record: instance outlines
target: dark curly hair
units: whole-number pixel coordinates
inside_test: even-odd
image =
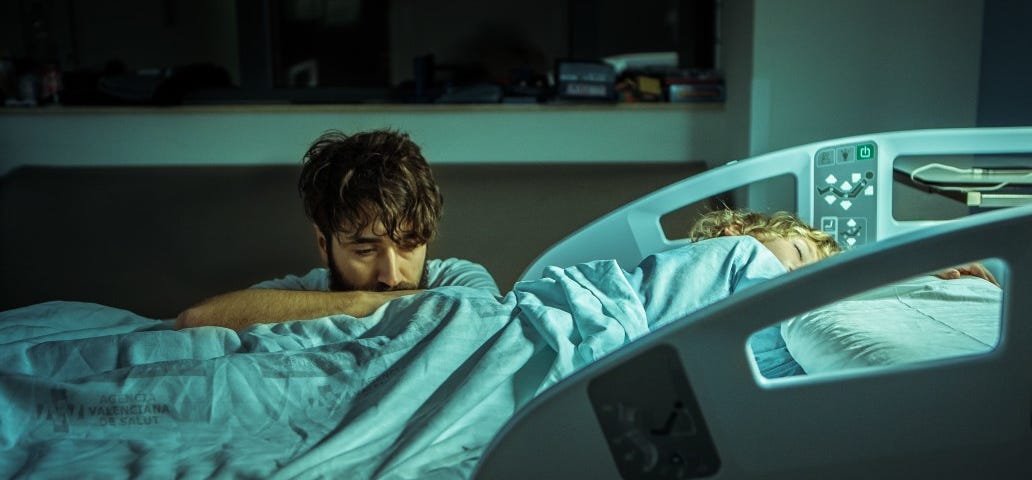
[[[349,134],[334,130],[328,131],[315,140],[304,156],[298,187],[307,217],[328,237],[338,234],[354,236],[376,221],[382,222],[387,236],[399,245],[412,248],[430,242],[436,235],[443,207],[443,199],[429,165],[417,145],[404,133],[388,129]]]

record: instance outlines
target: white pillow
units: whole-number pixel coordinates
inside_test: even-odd
[[[783,323],[782,334],[790,353],[805,371],[810,374],[862,367],[892,365],[988,352],[995,347],[999,339],[1002,293],[1000,288],[980,278],[969,277],[953,280],[944,280],[928,275],[891,284],[812,311]]]

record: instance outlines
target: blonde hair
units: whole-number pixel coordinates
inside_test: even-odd
[[[821,259],[842,251],[832,236],[825,232],[815,229],[801,220],[792,213],[781,211],[769,215],[745,210],[722,209],[709,212],[701,216],[690,230],[689,236],[692,241],[731,235],[749,235],[761,241],[767,241],[779,238],[802,237],[811,240],[816,246]]]

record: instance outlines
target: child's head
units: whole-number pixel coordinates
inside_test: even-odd
[[[723,236],[740,235],[748,235],[754,237],[766,246],[790,269],[822,259],[839,252],[840,248],[832,236],[827,233],[813,228],[793,214],[786,212],[778,212],[770,215],[742,210],[723,209],[706,213],[694,224],[688,236],[694,241]]]

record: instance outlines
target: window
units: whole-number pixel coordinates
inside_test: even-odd
[[[88,96],[81,91],[102,77],[131,76],[119,85],[145,91],[161,83],[169,75],[180,73],[180,83],[190,87],[183,101],[216,102],[268,101],[313,102],[389,102],[409,100],[418,81],[430,82],[439,88],[483,82],[503,85],[525,75],[546,77],[557,59],[591,60],[614,54],[665,51],[679,51],[682,67],[709,69],[718,67],[715,53],[718,0],[641,0],[634,2],[611,0],[523,0],[519,2],[485,2],[477,0],[226,0],[115,0],[98,3],[67,2],[60,0],[25,0],[2,7],[4,37],[19,68],[27,71],[45,64],[58,65],[64,74],[69,102],[102,103],[111,99],[111,92]],[[210,66],[203,72],[183,66]],[[141,71],[153,75],[141,79]]]

